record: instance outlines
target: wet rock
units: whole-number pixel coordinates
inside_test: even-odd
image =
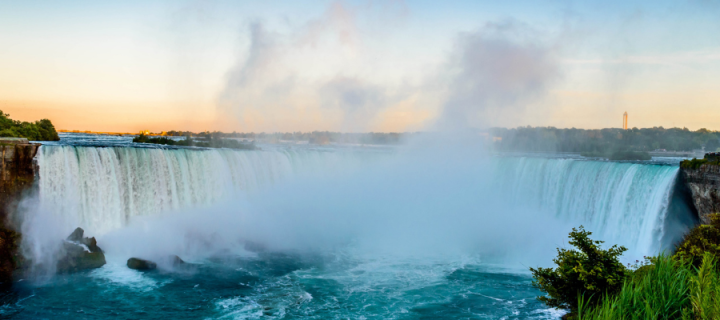
[[[697,211],[701,223],[706,224],[710,224],[710,214],[720,212],[720,165],[710,164],[705,164],[696,169],[690,168],[680,168],[681,176],[686,187],[690,190],[694,206]]]
[[[157,268],[157,266],[154,262],[147,260],[136,258],[132,258],[128,259],[127,264],[128,268],[136,270],[146,271],[149,270],[153,270]]]
[[[21,235],[19,227],[15,218],[19,212],[18,207],[25,194],[33,188],[37,170],[34,158],[41,144],[31,143],[26,138],[14,138],[0,137],[0,287],[11,284],[13,280],[13,274],[18,267],[22,267],[24,258],[18,250],[21,242]]]
[[[78,227],[67,237],[67,240],[72,241],[79,242],[83,240],[84,231],[83,229]]]
[[[179,256],[175,255],[171,255],[169,258],[172,266],[176,267],[174,266],[184,265],[185,263]]]
[[[77,227],[63,243],[60,254],[60,258],[57,263],[57,273],[68,273],[102,267],[106,262],[102,249],[97,246],[97,242],[95,238],[91,238],[83,237],[84,233],[83,229]]]

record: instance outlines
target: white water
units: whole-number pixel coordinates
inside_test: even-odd
[[[272,229],[268,234],[257,236],[261,240],[283,239],[289,244],[315,237],[324,243],[333,237],[359,235],[384,243],[400,243],[403,237],[413,237],[406,242],[446,242],[455,244],[467,242],[501,251],[505,246],[520,247],[529,242],[549,250],[561,244],[569,226],[584,225],[605,240],[629,247],[634,257],[658,253],[667,235],[664,228],[678,167],[656,165],[526,157],[501,157],[455,160],[425,159],[417,163],[402,157],[383,169],[347,174],[348,168],[363,168],[371,160],[394,158],[365,151],[319,151],[314,149],[254,151],[77,147],[69,146],[43,146],[38,156],[40,168],[39,190],[41,206],[69,233],[76,226],[82,227],[91,235],[101,236],[122,228],[140,217],[176,212],[191,213],[195,218],[179,217],[195,231],[200,230],[209,234],[223,228],[229,234],[249,235]],[[253,215],[246,212],[240,220],[226,216],[238,214],[242,203],[227,204],[252,192],[280,184],[286,187],[262,195]],[[325,179],[295,179],[295,183],[286,183],[301,175],[316,177],[326,173]],[[225,202],[224,208],[209,208],[212,203]],[[178,234],[169,234],[162,237],[184,238],[181,229]],[[160,228],[169,226],[166,222],[145,225]],[[509,225],[527,224],[514,230]],[[331,175],[340,172],[346,173],[337,178]]]
[[[308,173],[320,174],[338,165],[351,166],[361,159],[346,156],[344,152],[329,152],[285,149],[278,151],[235,151],[223,149],[208,150],[105,147],[43,146],[38,154],[40,199],[42,206],[69,224],[75,224],[95,234],[102,234],[121,227],[134,217],[150,215],[202,205],[210,205],[228,197],[239,196],[243,192],[252,191],[297,174]]]
[[[668,208],[679,167],[660,165],[654,165],[600,161],[581,161],[568,159],[518,158],[506,158],[498,162],[496,185],[506,194],[510,195],[515,202],[528,204],[535,208],[548,210],[562,220],[582,223],[600,233],[604,239],[613,239],[639,252],[646,253],[657,252],[663,244],[664,236],[668,242],[674,240],[672,235],[666,235],[664,230],[665,220],[670,213]]]

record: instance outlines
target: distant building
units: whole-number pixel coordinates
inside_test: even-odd
[[[626,111],[623,115],[623,129],[626,130],[628,129],[628,114]]]

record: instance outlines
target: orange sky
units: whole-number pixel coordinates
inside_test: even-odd
[[[718,8],[694,3],[679,7],[671,2],[648,6],[621,2],[583,3],[571,8],[577,17],[556,16],[565,9],[562,4],[550,3],[541,6],[513,3],[455,1],[446,6],[396,2],[373,6],[344,1],[321,1],[299,6],[296,2],[185,4],[168,3],[94,4],[76,1],[62,5],[47,3],[0,3],[0,31],[0,36],[0,109],[19,120],[51,119],[57,129],[121,132],[184,130],[199,131],[411,131],[432,129],[451,102],[470,97],[468,125],[513,127],[526,125],[588,128],[621,127],[623,111],[630,113],[630,127],[682,127],[720,130],[720,54]],[[526,73],[539,64],[548,62],[552,70],[547,75]],[[501,50],[516,50],[515,55],[532,52],[523,60]],[[547,61],[535,61],[533,54],[547,57]],[[510,66],[498,72],[492,65]],[[474,88],[461,91],[468,81]]]

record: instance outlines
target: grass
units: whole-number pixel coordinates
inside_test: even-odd
[[[587,302],[590,297],[579,296],[578,311],[576,316],[577,320],[634,319],[720,319],[720,275],[718,262],[714,255],[706,253],[703,257],[701,266],[696,267],[689,261],[678,260],[668,256],[660,256],[653,259],[652,264],[637,270],[634,274],[627,278],[621,290],[617,295],[605,297],[595,308],[587,308]]]

